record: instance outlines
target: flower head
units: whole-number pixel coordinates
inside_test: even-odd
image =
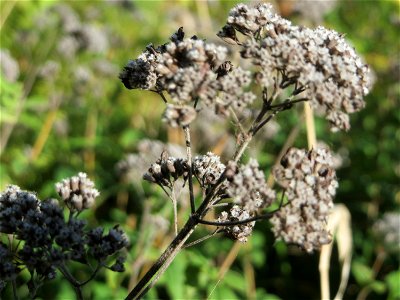
[[[94,188],[94,183],[88,178],[86,173],[79,172],[77,176],[74,176],[63,180],[55,184],[56,190],[57,192],[71,210],[77,211],[81,211],[88,208],[93,207],[95,199],[100,194],[97,189]]]
[[[281,164],[274,169],[274,174],[277,181],[285,190],[285,194],[288,199],[288,204],[282,207],[271,219],[275,236],[284,240],[285,242],[298,244],[307,251],[311,252],[322,245],[330,242],[331,238],[326,229],[326,221],[333,204],[332,199],[338,186],[335,175],[335,171],[332,167],[333,163],[331,156],[327,149],[319,149],[307,151],[295,148],[291,148],[281,160]]]

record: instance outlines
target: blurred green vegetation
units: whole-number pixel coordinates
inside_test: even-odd
[[[1,136],[0,185],[2,191],[7,184],[16,184],[25,189],[37,191],[40,198],[55,197],[54,183],[80,171],[87,172],[101,192],[96,208],[85,216],[93,226],[100,224],[111,227],[118,222],[127,231],[132,243],[126,273],[102,273],[84,291],[85,299],[122,299],[132,284],[142,275],[173,237],[173,225],[163,231],[154,215],[161,215],[171,221],[171,204],[158,189],[145,184],[134,185],[119,177],[115,167],[125,154],[136,151],[138,143],[145,138],[183,144],[179,134],[166,128],[159,120],[163,109],[159,98],[150,92],[126,90],[118,79],[118,73],[128,60],[137,56],[148,43],[163,44],[178,27],[183,26],[188,36],[195,34],[210,41],[219,42],[215,34],[223,24],[230,8],[240,1],[52,1],[1,1],[1,49],[6,50],[19,64],[19,77],[13,82],[2,75],[0,111]],[[381,236],[374,235],[374,224],[386,212],[399,211],[400,197],[400,112],[399,105],[400,87],[399,2],[382,0],[378,1],[339,1],[325,19],[325,25],[344,34],[371,67],[376,80],[364,110],[352,116],[350,133],[329,133],[325,120],[316,119],[318,138],[345,157],[343,166],[338,172],[340,186],[336,201],[345,204],[351,211],[354,241],[353,265],[345,298],[354,299],[362,292],[371,299],[400,299],[399,252],[387,252]],[[318,254],[308,255],[274,240],[266,221],[258,224],[254,235],[246,245],[242,246],[235,261],[221,278],[221,267],[234,243],[218,236],[183,251],[157,285],[148,295],[148,299],[162,298],[259,299],[319,299]],[[277,135],[255,143],[254,150],[267,173],[294,126],[300,129],[295,146],[307,147],[306,134],[300,114],[281,114],[278,119],[280,127]],[[74,299],[74,292],[60,276],[42,287],[39,296],[43,299]],[[335,292],[339,283],[340,273],[335,252],[331,267],[331,293]],[[210,150],[203,136],[195,133],[193,140],[197,152]],[[85,36],[75,36],[68,26],[88,29],[94,39],[85,40]],[[28,277],[23,271],[18,281],[22,286],[18,292],[22,300],[27,297],[26,281]],[[81,39],[81,44],[72,52],[66,38]],[[90,273],[76,265],[74,275],[84,278]],[[292,15],[290,9],[284,13],[296,21],[308,22],[299,15]],[[3,291],[5,300],[11,297],[11,286]],[[204,230],[194,234],[193,240],[205,234]]]

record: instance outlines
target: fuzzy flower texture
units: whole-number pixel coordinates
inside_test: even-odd
[[[157,48],[152,45],[148,46],[138,59],[130,61],[120,74],[120,78],[128,89],[140,88],[160,93],[167,92],[173,101],[164,115],[164,120],[173,126],[186,125],[195,118],[194,108],[184,108],[192,102],[213,109],[216,113],[228,115],[227,107],[231,107],[239,112],[254,102],[256,95],[248,90],[252,80],[264,89],[276,85],[278,73],[290,78],[291,83],[304,89],[303,94],[317,110],[322,112],[330,123],[332,131],[350,129],[349,115],[362,109],[365,105],[363,97],[367,95],[372,84],[368,68],[362,61],[353,48],[349,46],[341,34],[323,27],[313,29],[292,25],[291,22],[274,13],[271,4],[260,4],[254,7],[239,4],[230,11],[226,24],[217,35],[229,44],[239,45],[242,58],[250,60],[249,70],[233,66],[227,59],[227,48],[206,42],[195,36],[191,38],[184,38],[184,33],[181,27],[170,39],[172,41]]]
[[[164,114],[164,121],[173,126],[187,125],[196,117],[196,112],[193,108],[194,102],[213,108],[217,113],[226,115],[228,106],[232,106],[240,111],[244,107],[255,99],[254,93],[243,91],[251,82],[251,73],[240,68],[233,68],[232,64],[226,60],[227,48],[206,42],[195,36],[185,39],[182,27],[170,37],[171,42],[155,48],[151,43],[142,54],[135,60],[131,60],[120,74],[120,78],[127,89],[140,88],[146,90],[151,90],[159,93],[168,92],[173,104],[169,104]]]
[[[353,48],[349,46],[341,34],[320,26],[315,29],[311,29],[293,25],[289,21],[274,13],[270,4],[260,4],[255,7],[239,4],[230,11],[227,23],[218,34],[221,38],[240,45],[242,58],[251,59],[252,64],[259,67],[254,76],[262,87],[267,87],[273,85],[276,72],[282,72],[296,83],[298,87],[304,87],[306,96],[314,107],[325,112],[326,118],[331,124],[332,131],[343,130],[348,130],[350,127],[348,114],[355,113],[365,106],[363,98],[368,93],[372,83],[368,68],[362,61]],[[239,32],[245,36],[244,41],[239,42],[236,32]]]
[[[291,148],[282,159],[280,165],[274,169],[274,175],[279,185],[283,187],[288,200],[288,204],[284,206],[272,217],[271,222],[273,226],[273,231],[276,237],[282,239],[288,243],[298,244],[308,252],[310,252],[331,241],[331,237],[329,233],[326,229],[327,218],[333,205],[332,200],[336,192],[338,185],[336,178],[334,169],[332,168],[333,162],[331,155],[326,149],[319,149],[307,151],[295,148]]]

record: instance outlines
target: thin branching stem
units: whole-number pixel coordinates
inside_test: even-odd
[[[188,182],[189,186],[190,204],[191,208],[191,212],[192,214],[196,211],[194,199],[193,185],[192,164],[191,140],[190,135],[190,130],[189,126],[184,126],[183,128],[185,135],[185,139],[187,155],[187,161],[189,168]]]
[[[183,248],[184,249],[191,247],[204,241],[212,237],[221,232],[222,232],[221,230],[217,228],[212,233],[205,236],[201,238],[189,243],[184,245]]]
[[[17,300],[19,299],[17,292],[16,281],[14,278],[11,282],[12,282],[12,287],[14,299]]]
[[[207,225],[218,226],[222,226],[220,227],[227,226],[231,226],[249,223],[255,221],[263,219],[267,219],[271,218],[276,211],[279,211],[277,210],[272,211],[272,212],[261,215],[256,216],[242,220],[233,221],[225,222],[211,221],[200,219],[199,218],[199,223]]]

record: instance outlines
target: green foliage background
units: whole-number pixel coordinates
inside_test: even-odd
[[[55,182],[81,171],[87,172],[102,193],[95,209],[85,214],[91,225],[101,224],[110,227],[118,222],[127,231],[132,243],[126,272],[122,274],[102,273],[83,291],[87,299],[120,299],[126,296],[131,279],[140,277],[166,246],[173,236],[173,226],[163,235],[155,225],[142,227],[151,214],[159,214],[171,219],[171,206],[158,189],[145,184],[138,186],[120,179],[115,171],[115,165],[126,153],[134,152],[139,141],[144,138],[158,139],[164,142],[180,142],[159,120],[163,109],[158,98],[148,92],[126,90],[117,78],[119,71],[130,58],[135,58],[148,43],[163,44],[178,27],[183,26],[189,36],[195,34],[210,41],[219,41],[215,35],[236,1],[195,2],[189,1],[21,1],[1,1],[1,49],[8,49],[21,68],[18,80],[12,83],[1,77],[0,125],[2,135],[13,124],[11,134],[1,155],[0,188],[4,189],[7,184],[16,184],[24,189],[37,191],[41,199],[56,196],[53,186]],[[368,107],[351,118],[351,132],[333,134],[328,131],[325,122],[317,119],[317,135],[335,151],[347,153],[346,165],[337,172],[340,185],[336,202],[345,204],[351,210],[354,249],[351,275],[345,298],[355,299],[362,289],[369,291],[370,299],[400,299],[399,252],[390,252],[373,232],[373,224],[386,212],[399,210],[400,199],[399,178],[400,174],[399,43],[400,16],[398,1],[339,1],[336,6],[325,18],[325,26],[343,32],[374,71],[376,83],[366,101]],[[219,280],[221,265],[233,245],[232,241],[218,236],[182,252],[147,298],[187,299],[191,298],[232,299],[254,298],[261,299],[313,299],[319,297],[318,254],[308,255],[273,240],[268,223],[259,223],[249,243],[241,248],[235,261],[223,278]],[[59,16],[51,10],[60,4],[68,6],[78,14],[81,22],[96,26],[107,33],[108,50],[98,53],[80,51],[71,59],[62,58],[57,50],[57,44],[63,35]],[[306,135],[300,116],[279,115],[280,132],[265,143],[257,143],[259,159],[267,174],[293,126],[299,125],[300,133],[294,145],[306,148]],[[73,291],[60,276],[43,287],[39,295],[43,299],[70,299],[75,297]],[[57,62],[61,68],[56,75],[45,78],[39,75],[41,68],[49,61]],[[336,291],[340,275],[335,252],[331,267],[331,293]],[[22,286],[18,292],[21,298],[27,298],[26,275],[23,271],[18,281]],[[101,72],[93,66],[99,61],[113,65],[109,73]],[[73,273],[79,278],[85,278],[89,271],[76,264]],[[89,72],[87,80],[76,80],[77,74],[82,67]],[[193,136],[195,147],[202,149],[201,136]],[[8,286],[1,295],[7,300],[12,293]],[[138,255],[144,262],[136,269]],[[300,16],[291,16],[295,22],[302,21]],[[383,263],[378,269],[376,262]]]

